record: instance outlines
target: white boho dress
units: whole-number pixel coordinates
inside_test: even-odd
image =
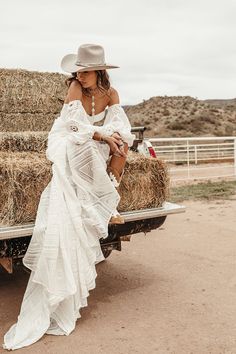
[[[81,317],[80,308],[87,306],[87,299],[90,290],[95,288],[95,281],[97,274],[95,265],[105,259],[102,252],[99,239],[108,237],[108,223],[121,198],[106,171],[106,163],[109,158],[109,145],[95,141],[92,137],[95,131],[110,135],[115,131],[119,132],[124,141],[131,146],[135,137],[131,132],[131,125],[121,105],[117,104],[108,107],[105,111],[93,116],[89,116],[84,109],[80,100],[74,100],[68,104],[64,104],[58,118],[56,118],[49,133],[46,154],[47,159],[52,162],[52,178],[41,195],[38,207],[33,234],[26,253],[23,259],[23,263],[31,272],[21,306],[17,322],[11,326],[4,336],[3,349],[12,350],[27,346],[39,340],[44,334],[63,335],[68,335],[74,330],[77,319]],[[106,112],[104,123],[101,127],[94,124],[104,118]]]

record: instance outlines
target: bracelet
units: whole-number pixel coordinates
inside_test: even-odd
[[[102,143],[106,143],[106,141],[104,139],[105,136],[101,134],[100,136],[100,140],[98,140]]]

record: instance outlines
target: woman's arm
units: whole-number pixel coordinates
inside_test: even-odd
[[[113,136],[110,136],[102,134],[98,132],[95,132],[93,136],[93,139],[99,141],[103,141],[109,145],[112,153],[115,153],[124,156],[126,156],[126,153],[121,149],[119,147],[122,143],[122,142],[121,138],[118,138],[118,136],[114,134]]]
[[[105,121],[104,128],[105,129],[109,131],[110,129],[111,133],[109,135],[113,136],[114,134],[119,135],[123,142],[128,144],[128,146],[132,146],[133,142],[135,138],[135,134],[131,134],[131,125],[129,119],[124,110],[120,104],[119,95],[117,91],[113,88],[112,88],[110,101],[109,102],[107,117]]]
[[[126,156],[126,154],[122,148],[121,150],[118,146],[122,144],[122,140],[120,135],[118,131],[117,133],[116,131],[110,136],[105,136],[105,138],[104,140],[104,136],[101,134],[96,132],[94,135],[95,140],[99,140],[99,138],[103,140],[109,144],[110,147],[112,152],[123,156]],[[108,106],[112,106],[114,104],[118,104],[120,103],[119,96],[117,90],[111,87],[110,94],[110,99],[108,105]],[[101,137],[103,136],[103,139]]]

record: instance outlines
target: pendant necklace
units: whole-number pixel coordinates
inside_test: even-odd
[[[95,114],[95,95],[94,95],[97,91],[98,93],[98,89],[97,87],[94,89],[89,89],[92,99],[92,116],[96,115]]]
[[[95,114],[95,99],[93,94],[92,96],[92,116],[96,115]]]

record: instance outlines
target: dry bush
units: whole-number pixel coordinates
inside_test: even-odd
[[[177,120],[173,122],[172,122],[168,124],[167,123],[167,128],[168,128],[172,130],[181,130],[186,128],[186,123],[182,121],[178,120]]]
[[[170,114],[169,110],[167,109],[166,109],[162,112],[163,116],[169,116]]]

